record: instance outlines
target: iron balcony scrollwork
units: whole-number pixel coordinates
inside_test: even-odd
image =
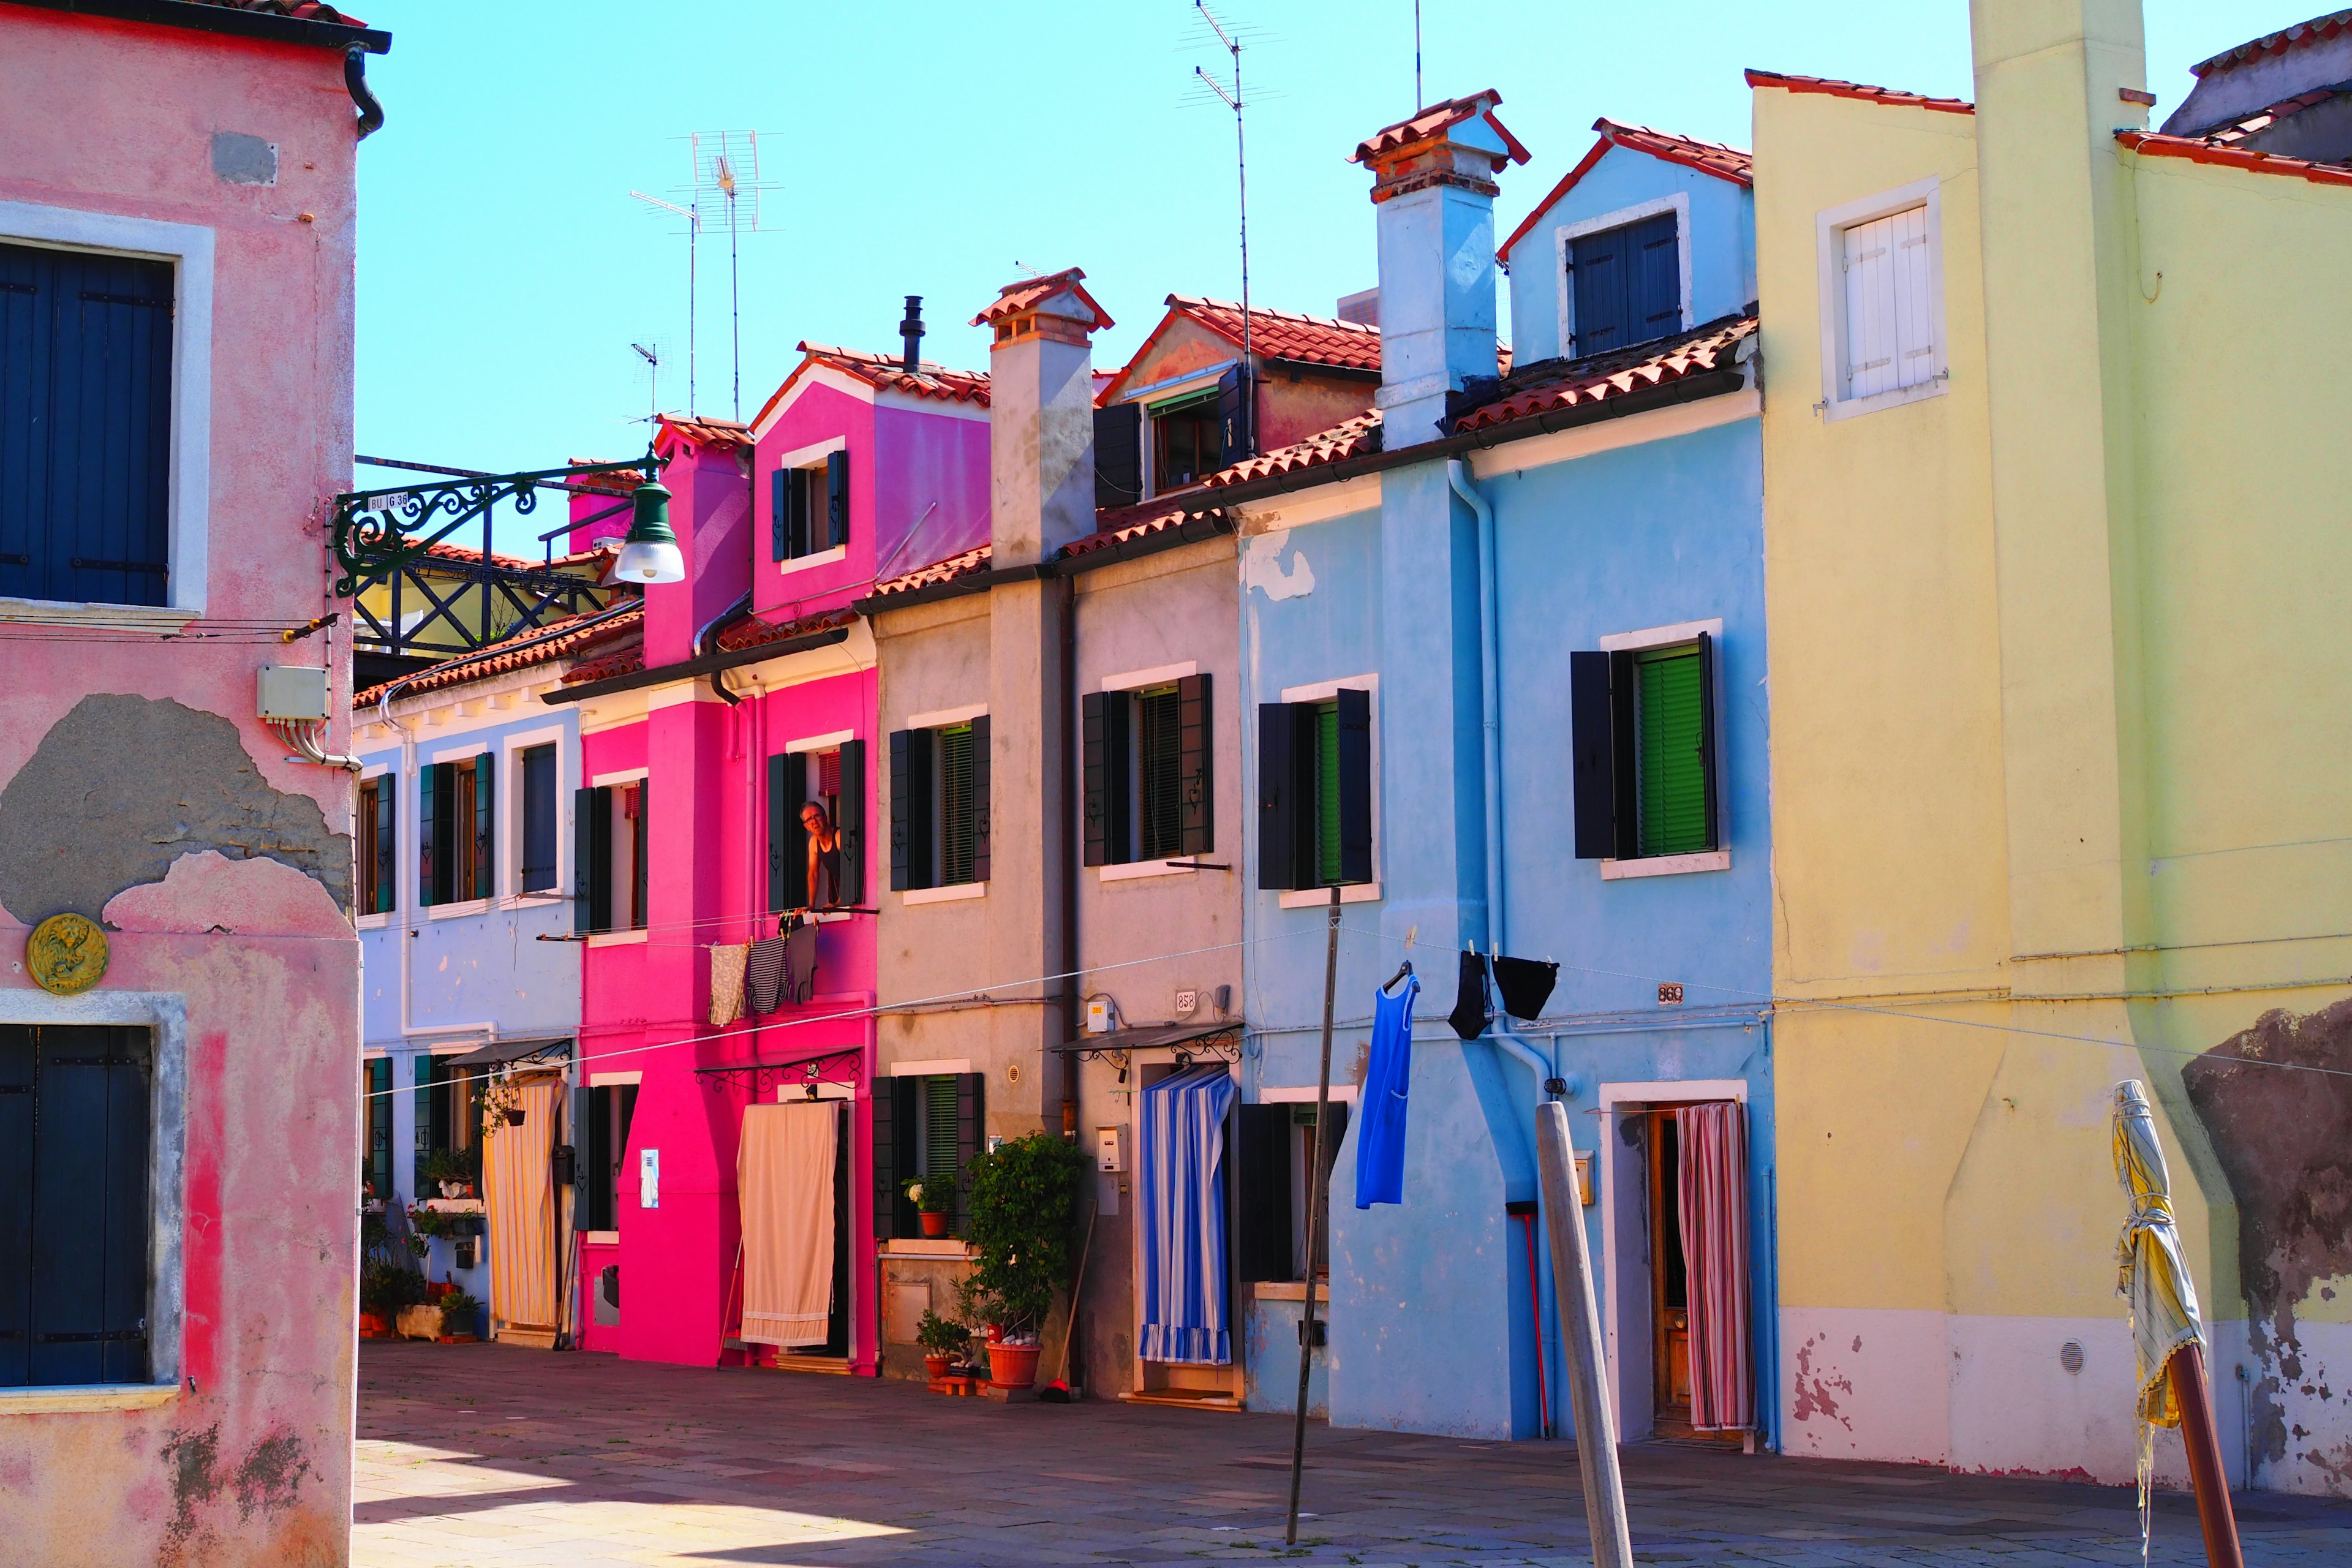
[[[772,1089],[788,1087],[814,1089],[818,1084],[826,1083],[854,1087],[862,1080],[863,1047],[852,1047],[780,1062],[751,1062],[696,1068],[696,1074],[713,1093],[739,1087],[747,1089],[754,1101],[764,1099]]]
[[[544,487],[566,492],[572,482],[600,475],[633,474],[657,475],[665,462],[651,451],[634,460],[485,477],[458,478],[421,484],[340,494],[334,500],[331,544],[342,574],[333,587],[339,597],[354,597],[364,583],[382,579],[423,558],[433,546],[468,523],[482,519],[501,501],[510,501],[519,514],[531,513]]]

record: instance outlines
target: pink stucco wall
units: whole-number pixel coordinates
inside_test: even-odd
[[[152,994],[185,1011],[185,1089],[173,1103],[185,1128],[177,1267],[158,1290],[184,1301],[184,1347],[173,1392],[142,1409],[0,1416],[0,1559],[39,1563],[339,1563],[347,1560],[355,1326],[358,942],[346,918],[352,785],[342,772],[293,763],[254,718],[257,666],[328,663],[339,707],[349,697],[348,648],[340,638],[249,647],[100,633],[73,643],[29,643],[0,607],[0,1020],[39,1021],[45,1005],[18,964],[26,931],[62,896],[110,925],[111,963],[90,1007]],[[0,202],[204,226],[215,237],[209,426],[182,430],[210,452],[208,615],[298,626],[332,608],[321,501],[351,482],[355,128],[339,53],[9,6],[0,14]],[[228,184],[213,172],[210,142],[215,131],[244,132],[278,145],[277,184]],[[181,800],[177,839],[131,845],[160,791]],[[275,815],[271,834],[251,831],[254,812]],[[0,240],[20,231],[0,206]]]

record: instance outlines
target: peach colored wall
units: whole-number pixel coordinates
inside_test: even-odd
[[[0,1416],[0,1555],[28,1563],[340,1563],[347,1560],[355,1311],[357,942],[342,909],[350,877],[351,784],[343,773],[293,763],[253,717],[258,665],[329,663],[339,704],[349,697],[348,647],[339,639],[241,647],[96,636],[69,645],[0,641],[0,788],[66,761],[63,722],[93,693],[119,745],[197,734],[218,742],[208,764],[182,750],[89,773],[90,792],[27,787],[0,809],[0,863],[28,836],[102,860],[121,853],[117,800],[140,799],[152,772],[192,789],[176,858],[160,877],[87,893],[82,913],[111,923],[112,963],[98,993],[159,992],[181,998],[186,1013],[184,1221],[175,1240],[184,1263],[184,1342],[176,1391],[149,1409]],[[298,626],[332,607],[321,502],[351,482],[355,128],[338,53],[5,6],[0,14],[0,201],[209,226],[215,237],[210,428],[184,432],[210,451],[208,614]],[[17,963],[27,926],[56,911],[0,870],[0,1018],[24,1018],[37,1007]],[[214,132],[244,132],[278,145],[276,186],[224,184],[210,164]],[[238,794],[285,825],[261,859],[216,801]]]
[[[1287,366],[1266,366],[1261,361],[1259,449],[1270,450],[1297,442],[1370,409],[1378,381],[1318,375],[1307,369],[1293,382]],[[1240,358],[1237,345],[1187,319],[1172,321],[1146,354],[1130,363],[1125,386],[1131,388],[1152,385],[1172,378],[1235,363]]]

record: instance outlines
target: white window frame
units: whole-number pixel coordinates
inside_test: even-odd
[[[1932,176],[1906,185],[1818,212],[1816,225],[1822,399],[1816,405],[1827,423],[1942,395],[1950,387],[1939,179]],[[1846,327],[1846,305],[1842,260],[1844,230],[1924,205],[1927,210],[1934,364],[1930,378],[1912,385],[1856,399],[1843,395]]]
[[[1676,215],[1681,329],[1688,330],[1696,324],[1692,294],[1692,262],[1689,194],[1680,191],[1590,218],[1562,224],[1554,232],[1559,353],[1570,358],[1574,322],[1574,290],[1569,265],[1573,239],[1630,225],[1671,211]]]
[[[1384,846],[1382,799],[1382,715],[1377,672],[1282,689],[1278,700],[1285,703],[1332,701],[1343,687],[1368,692],[1370,724],[1370,805],[1373,839],[1371,849],[1372,877],[1369,882],[1340,884],[1341,904],[1380,901],[1381,895],[1382,852]],[[1283,909],[1328,907],[1329,888],[1319,887],[1279,891],[1276,906]]]
[[[126,619],[177,626],[205,614],[207,595],[213,315],[215,232],[212,227],[27,203],[0,201],[0,242],[165,261],[173,264],[174,295],[167,541],[170,603],[158,606],[0,598],[0,617],[73,622],[101,614],[109,624],[122,625]]]
[[[1601,637],[1598,644],[1602,652],[1631,651],[1692,644],[1704,633],[1717,649],[1715,706],[1705,721],[1713,727],[1717,822],[1715,826],[1721,847],[1714,851],[1627,859],[1603,858],[1599,867],[1604,881],[1730,869],[1727,752],[1722,719],[1725,699],[1721,677],[1722,620],[1717,617]]]
[[[562,890],[572,886],[572,806],[568,783],[577,765],[567,763],[564,728],[557,724],[500,736],[501,771],[509,784],[504,792],[510,797],[505,845],[498,850],[497,887],[510,905],[569,902],[572,896]],[[523,785],[522,752],[550,743],[555,747],[556,767],[555,808],[557,841],[557,879],[554,888],[525,893],[520,884],[527,807]]]
[[[795,469],[824,471],[828,456],[835,452],[846,452],[846,437],[835,437],[793,449],[781,457],[776,466],[778,470]],[[846,558],[847,547],[845,543],[772,563],[780,574],[789,574],[838,563]],[[772,531],[776,522],[772,517],[770,525]],[[772,506],[772,488],[770,492]]]

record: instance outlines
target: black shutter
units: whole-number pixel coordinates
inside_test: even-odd
[[[1236,1172],[1238,1279],[1244,1283],[1288,1280],[1294,1277],[1290,1181],[1291,1108],[1288,1104],[1244,1104],[1239,1107]]]
[[[1640,854],[1636,719],[1638,708],[1638,677],[1634,655],[1627,650],[1610,653],[1612,763],[1615,858],[1634,858]]]
[[[597,791],[588,787],[578,787],[574,792],[573,920],[575,935],[583,935],[597,929],[594,921],[593,894],[594,880],[593,868],[597,853],[595,829]]]
[[[786,469],[786,543],[787,558],[798,558],[811,552],[810,538],[811,532],[810,471],[800,468]]]
[[[605,932],[613,928],[614,915],[613,790],[608,785],[581,792],[587,799],[590,856],[582,872],[590,889],[590,931]]]
[[[1318,1135],[1315,1142],[1319,1173],[1310,1169],[1307,1179],[1322,1181],[1326,1194],[1322,1230],[1317,1237],[1311,1253],[1309,1273],[1318,1277],[1328,1274],[1330,1216],[1328,1198],[1329,1172],[1334,1168],[1338,1151],[1344,1140],[1348,1122],[1349,1108],[1346,1102],[1334,1100],[1327,1108],[1329,1131],[1328,1139]]]
[[[1362,883],[1373,880],[1370,697],[1364,690],[1342,688],[1336,693],[1339,724],[1340,882]]]
[[[962,1183],[967,1166],[983,1150],[985,1134],[985,1075],[979,1072],[955,1075],[956,1097],[956,1130],[955,1171],[959,1193],[950,1234],[962,1237],[968,1205],[962,1195]]]
[[[37,1030],[26,1025],[0,1025],[0,1387],[26,1385],[30,1378],[35,1107]]]
[[[1218,462],[1202,461],[1203,474],[1255,454],[1253,390],[1254,379],[1244,366],[1234,366],[1221,375],[1216,391],[1223,447]]]
[[[788,470],[781,467],[772,473],[771,496],[771,546],[772,562],[782,562],[790,558],[789,533]]]
[[[1571,716],[1570,748],[1574,857],[1580,859],[1610,858],[1615,857],[1613,732],[1611,701],[1611,655],[1601,651],[1573,651],[1569,655]]]
[[[808,837],[800,812],[807,797],[807,756],[803,753],[782,753],[770,756],[768,767],[770,909],[772,912],[810,907],[807,858]]]
[[[1123,705],[1126,694],[1097,691],[1081,695],[1083,809],[1083,863],[1090,868],[1111,862],[1108,837],[1108,711],[1115,697]]]
[[[872,1233],[877,1241],[887,1241],[894,1237],[898,1190],[898,1152],[895,1077],[878,1077],[871,1081],[867,1102],[873,1178],[871,1211]],[[907,1150],[907,1159],[912,1162],[911,1143]]]
[[[149,1200],[149,1045],[146,1031],[137,1028],[46,1026],[36,1030],[28,1382],[35,1385],[145,1382]]]
[[[866,899],[866,793],[863,741],[852,740],[842,742],[838,752],[839,796],[836,826],[839,838],[839,903],[848,907],[863,906]]]
[[[436,848],[442,840],[437,823],[438,799],[442,793],[437,764],[427,763],[418,769],[418,839],[416,860],[418,874],[417,902],[420,909],[444,901],[437,890]]]
[[[900,1181],[921,1173],[917,1160],[919,1139],[917,1129],[923,1080],[919,1077],[899,1076],[887,1080],[892,1087],[890,1112],[893,1124],[892,1142],[896,1151],[895,1175],[890,1193],[891,1235],[915,1237],[921,1233],[917,1204],[899,1188]]]
[[[990,879],[992,809],[991,794],[991,728],[989,715],[982,714],[971,721],[971,792],[973,864],[972,881],[983,884]]]
[[[1719,821],[1718,759],[1716,732],[1717,718],[1714,691],[1716,658],[1711,634],[1701,632],[1696,639],[1699,667],[1700,748],[1705,793],[1706,848],[1709,853],[1721,847],[1721,830]]]
[[[1140,447],[1141,404],[1123,403],[1097,408],[1094,411],[1096,507],[1100,510],[1134,504],[1142,499]]]
[[[1258,888],[1262,889],[1289,889],[1298,886],[1297,872],[1303,803],[1297,789],[1298,721],[1292,704],[1274,702],[1258,704]]]
[[[832,452],[826,458],[826,479],[828,548],[846,545],[850,531],[849,496],[849,458],[845,450]]]
[[[1180,780],[1179,850],[1182,854],[1198,856],[1214,850],[1213,762],[1214,740],[1212,721],[1210,675],[1201,674],[1181,679],[1178,684],[1180,717]]]
[[[472,893],[477,900],[498,897],[495,849],[496,795],[496,752],[484,752],[476,761],[474,774],[475,800],[474,824],[475,842],[469,847],[473,857]]]
[[[650,925],[649,883],[650,879],[650,776],[636,783],[637,816],[633,833],[632,876],[632,929],[647,929]]]
[[[573,1214],[575,1232],[612,1228],[596,1223],[594,1197],[594,1175],[599,1164],[595,1147],[598,1121],[595,1115],[597,1090],[577,1086],[570,1093],[571,1111],[569,1140],[573,1149]]]
[[[460,858],[470,853],[471,847],[459,842],[457,833],[457,765],[453,763],[433,763],[433,871],[434,902],[438,905],[456,901]]]
[[[934,886],[932,845],[934,731],[914,729],[891,733],[892,889],[919,889]]]
[[[388,773],[374,781],[377,787],[376,842],[371,847],[376,861],[376,912],[385,912],[396,908],[397,804],[396,775]]]

